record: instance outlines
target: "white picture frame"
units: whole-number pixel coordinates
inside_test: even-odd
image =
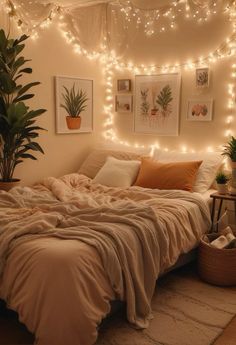
[[[132,112],[133,108],[133,96],[131,95],[116,95],[115,100],[115,111],[118,113],[128,113]]]
[[[117,91],[120,92],[130,92],[131,90],[131,79],[118,79],[117,82]]]
[[[153,134],[161,136],[179,136],[179,110],[180,98],[181,76],[179,73],[167,73],[169,74],[147,75],[135,75],[135,103],[134,126],[134,132],[141,133]]]
[[[212,121],[213,109],[213,99],[205,99],[207,100],[201,99],[190,99],[188,101],[187,120],[190,121],[195,121],[200,122],[198,121],[203,121],[207,122],[208,121]]]
[[[76,77],[62,76],[56,76],[55,79],[56,105],[56,134],[70,134],[85,133],[89,133],[93,131],[93,79],[85,79]],[[66,92],[65,87],[70,92],[74,86],[75,92],[82,91],[87,99],[84,104],[85,108],[79,115],[80,119],[80,125],[70,125],[67,120],[68,116],[71,117],[62,105],[65,105],[65,99],[63,95],[65,96]],[[68,128],[72,126],[74,128]]]
[[[196,71],[196,76],[195,74],[196,82],[196,87],[199,88],[207,88],[209,87],[210,79],[210,71],[208,67],[204,68],[197,68]]]

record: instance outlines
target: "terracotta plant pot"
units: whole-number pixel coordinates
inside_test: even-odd
[[[228,192],[228,185],[226,184],[221,184],[217,183],[217,187],[218,193],[223,194],[227,194]]]
[[[7,182],[0,180],[0,190],[8,191],[14,187],[15,187],[19,184],[20,180],[21,179],[12,179],[11,181]]]
[[[157,113],[157,109],[151,109],[151,115],[156,115]]]
[[[81,125],[81,118],[80,116],[76,117],[66,116],[66,120],[68,129],[79,129]]]
[[[231,166],[232,169],[236,169],[236,161],[232,161],[230,162]]]

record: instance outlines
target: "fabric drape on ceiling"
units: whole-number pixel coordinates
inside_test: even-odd
[[[15,0],[17,1],[13,1],[9,2],[11,3],[15,6],[15,10],[13,10],[13,14],[16,13],[18,18],[31,30],[35,27],[39,26],[42,22],[50,16],[52,12],[56,7],[57,6],[51,3],[43,4],[36,2],[29,3],[29,1],[21,0]]]
[[[63,14],[63,29],[71,35],[80,46],[88,52],[88,53],[110,51],[115,50],[117,56],[123,57],[128,46],[136,37],[136,27],[131,25],[128,26],[124,16],[120,10],[120,6],[119,2],[99,2],[94,5],[95,1],[89,1],[87,6],[80,6],[84,2],[79,2],[78,5],[74,5],[65,7],[60,6],[50,3],[49,4],[36,2],[29,4],[29,2],[25,0],[15,0],[12,2],[16,7],[17,18],[25,24],[21,27],[27,26],[29,32],[36,28],[48,18],[54,19],[58,13],[58,18]]]
[[[107,31],[107,4],[102,3],[104,4],[100,4],[87,7],[76,8],[68,10],[64,15],[65,19],[66,28],[78,41],[82,48],[83,48],[90,52],[97,51],[95,52],[100,52],[103,50],[103,46],[106,45]]]
[[[89,53],[109,51],[115,50],[117,56],[121,58],[124,56],[128,48],[140,33],[137,22],[137,16],[131,15],[128,20],[122,8],[131,11],[135,10],[134,6],[139,4],[142,0],[134,0],[130,2],[126,0],[116,0],[112,1],[108,0],[101,1],[89,0],[80,0],[76,3],[72,0],[68,6],[62,6],[63,0],[58,3],[46,3],[46,0],[43,3],[25,0],[13,0],[10,2],[16,6],[15,12],[24,25],[22,27],[28,27],[29,31],[37,27],[47,19],[57,20],[63,22],[65,31],[74,39],[74,43],[78,42],[79,45]],[[212,0],[188,0],[189,6],[203,10],[212,3]],[[154,13],[149,9],[145,9],[141,10],[137,8],[137,13],[144,18],[155,25]],[[169,0],[163,0],[159,9],[163,11],[163,3],[165,10],[169,3]],[[234,0],[218,0],[217,5],[222,6]],[[153,0],[149,0],[147,4],[151,5],[158,2]],[[169,20],[162,16],[162,21]],[[175,1],[181,4],[181,0]]]

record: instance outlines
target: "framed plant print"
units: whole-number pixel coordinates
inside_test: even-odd
[[[212,119],[213,100],[211,99],[207,99],[209,100],[190,100],[188,101],[188,105],[187,120],[192,121],[211,121]]]
[[[135,104],[134,127],[134,132],[155,134],[162,136],[177,136],[179,131],[179,103],[180,95],[181,77],[179,73],[170,73],[172,74],[148,75],[139,75],[135,76]]]
[[[209,77],[210,73],[209,72],[209,68],[197,68],[196,71],[196,87],[199,88],[205,88],[209,87]]]
[[[84,79],[73,77],[57,76],[55,77],[56,85],[56,133],[60,134],[83,133],[88,133],[93,131],[93,80],[88,79]]]
[[[116,112],[132,112],[132,102],[133,96],[131,95],[117,95],[115,99],[115,108]]]
[[[131,91],[131,80],[129,79],[118,79],[117,82],[117,91],[120,92],[127,92]]]

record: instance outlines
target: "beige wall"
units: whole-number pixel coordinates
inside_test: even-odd
[[[26,47],[23,53],[24,57],[33,60],[27,65],[33,68],[33,74],[23,81],[40,81],[42,84],[34,88],[35,96],[29,104],[35,109],[44,108],[48,111],[39,118],[38,125],[46,129],[46,132],[42,132],[38,140],[45,152],[45,155],[37,154],[38,161],[26,160],[16,168],[15,176],[21,179],[24,184],[31,184],[47,176],[60,176],[64,174],[77,171],[82,161],[86,156],[89,151],[95,144],[99,135],[102,124],[101,111],[103,103],[104,92],[102,75],[98,64],[83,57],[76,55],[61,35],[57,27],[52,26],[48,29],[42,30],[40,34],[40,38],[35,41],[28,39],[26,42]],[[94,129],[93,133],[73,134],[56,134],[55,125],[55,112],[56,110],[55,103],[54,77],[58,75],[94,79],[94,98],[93,102],[94,120]],[[0,27],[6,27],[6,23],[5,16],[2,14]],[[15,28],[15,33],[19,33]]]
[[[39,125],[46,128],[48,132],[43,132],[39,140],[45,151],[45,155],[38,154],[38,162],[27,160],[17,170],[15,176],[21,178],[24,183],[32,183],[47,176],[57,176],[77,170],[80,164],[91,148],[95,146],[101,139],[104,118],[103,109],[105,90],[103,76],[99,64],[77,55],[73,51],[71,46],[67,45],[57,28],[53,24],[50,28],[42,31],[38,40],[34,41],[29,39],[24,53],[25,57],[33,59],[29,65],[33,67],[32,81],[39,80],[43,84],[35,88],[36,97],[30,102],[34,108],[44,107],[48,111],[40,118]],[[163,147],[168,147],[174,149],[179,149],[184,145],[191,149],[204,150],[209,146],[215,147],[223,143],[227,139],[223,136],[227,127],[225,122],[227,113],[227,86],[230,78],[232,59],[225,59],[211,66],[211,79],[210,88],[202,91],[195,88],[195,71],[182,71],[181,103],[180,112],[180,129],[178,137],[158,137],[154,135],[141,135],[133,132],[133,114],[115,114],[115,128],[119,137],[132,143],[136,142],[147,145],[157,142]],[[217,17],[208,24],[201,26],[193,26],[192,22],[185,24],[174,32],[156,37],[148,38],[139,33],[129,48],[125,58],[140,63],[154,63],[158,64],[174,62],[193,58],[208,53],[217,47],[226,35],[230,32],[229,27],[224,17]],[[89,78],[94,80],[94,132],[90,134],[68,134],[60,135],[55,133],[55,104],[54,79],[55,75],[76,76],[82,78]],[[198,97],[214,98],[214,108],[213,121],[206,123],[195,123],[186,121],[187,99]],[[134,86],[134,75],[124,72],[114,74],[115,90],[117,78],[131,78]]]
[[[117,113],[115,116],[115,126],[119,138],[133,144],[137,142],[141,144],[147,144],[158,143],[161,148],[166,148],[180,150],[185,146],[189,150],[203,151],[211,147],[215,149],[226,141],[225,134],[228,127],[226,123],[227,115],[229,115],[228,104],[228,83],[232,82],[231,73],[232,58],[227,58],[210,65],[210,87],[206,89],[199,89],[195,87],[195,69],[189,70],[184,69],[180,72],[181,76],[181,86],[179,122],[179,136],[175,137],[169,136],[157,136],[149,134],[139,134],[133,132],[133,114]],[[217,16],[208,23],[203,25],[195,24],[192,21],[188,22],[178,23],[178,29],[167,33],[149,37],[143,35],[140,30],[135,39],[131,44],[126,54],[126,60],[143,64],[170,65],[196,59],[201,56],[205,56],[216,49],[225,39],[230,34],[231,28],[225,16]],[[213,99],[213,121],[209,122],[194,122],[186,120],[187,112],[188,100],[197,98],[208,99]],[[115,73],[115,79],[131,78],[133,87],[132,94],[135,95],[135,76],[131,73],[123,72]],[[235,119],[231,128],[236,129]],[[116,85],[114,85],[114,92],[116,92]]]

